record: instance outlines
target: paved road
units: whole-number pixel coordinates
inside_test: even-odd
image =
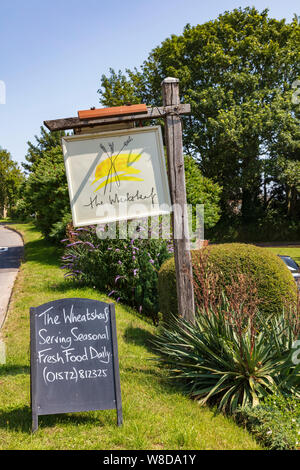
[[[23,242],[21,236],[15,232],[0,225],[0,329],[4,322],[6,313],[10,298],[12,289],[17,275],[20,264],[20,260],[23,255]]]

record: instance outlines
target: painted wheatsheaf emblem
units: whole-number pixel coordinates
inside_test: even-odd
[[[124,143],[120,151],[115,153],[114,143],[112,142],[108,143],[109,150],[101,143],[100,147],[107,156],[96,168],[94,181],[92,182],[92,186],[100,183],[94,190],[95,193],[104,187],[104,195],[109,185],[110,192],[114,182],[119,188],[122,181],[144,181],[144,179],[133,175],[138,175],[141,171],[133,166],[135,162],[140,160],[143,152],[139,153],[133,153],[132,151],[126,152],[125,149],[133,139],[130,136]]]

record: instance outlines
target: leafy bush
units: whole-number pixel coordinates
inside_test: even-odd
[[[187,195],[187,203],[192,205],[193,213],[193,222],[195,219],[196,209],[196,205],[204,205],[205,218],[204,216],[205,229],[213,228],[220,218],[220,197],[222,189],[219,185],[208,178],[203,176],[194,158],[190,156],[185,156],[184,160],[185,164],[186,191]]]
[[[158,272],[163,262],[171,256],[172,248],[168,240],[150,239],[144,239],[139,231],[143,229],[139,226],[134,238],[120,238],[120,226],[114,239],[106,238],[106,230],[103,226],[96,230],[95,226],[69,230],[69,239],[65,240],[66,245],[62,268],[68,271],[65,277],[71,277],[82,283],[96,288],[107,293],[115,299],[137,308],[141,313],[152,318],[155,324],[158,320]],[[102,234],[102,239],[98,236]]]
[[[244,274],[247,278],[255,283],[260,301],[260,311],[263,316],[281,313],[287,302],[295,300],[296,296],[296,285],[291,274],[281,259],[271,252],[263,248],[244,244],[223,244],[210,246],[201,250],[192,250],[192,257],[194,276],[198,289],[201,288],[201,277],[210,277],[211,283],[214,278],[214,285],[213,296],[217,297],[226,287],[231,285],[232,279],[238,273]],[[178,315],[177,301],[175,263],[173,257],[163,264],[159,273],[159,306],[166,322],[170,314]]]
[[[277,242],[298,241],[300,237],[300,222],[297,220],[293,220],[284,213],[276,212],[269,217],[267,216],[259,218],[253,224],[243,225],[238,218],[238,220],[230,219],[230,221],[226,220],[219,221],[213,228],[213,230],[207,230],[206,233],[209,239],[213,242],[220,242],[224,243],[233,242],[251,243],[260,242]],[[273,230],[275,226],[277,230]]]
[[[23,184],[24,184],[25,178],[19,167],[17,163],[13,161],[11,156],[9,152],[0,146],[0,217],[4,217],[6,210],[10,210],[14,205],[20,196]]]
[[[59,242],[66,236],[67,226],[71,223],[72,219],[71,213],[67,210],[62,216],[61,214],[61,218],[50,227],[49,240],[55,242],[53,243],[57,243]]]
[[[34,171],[30,175],[27,181],[25,193],[26,203],[30,209],[36,216],[36,225],[46,238],[56,242],[61,241],[61,233],[63,233],[62,222],[67,220],[70,212],[70,207],[68,189],[61,147],[57,146],[44,153],[42,158],[35,164]]]
[[[25,198],[21,198],[16,201],[14,205],[9,209],[8,214],[9,217],[15,220],[22,221],[26,221],[32,215],[30,212],[30,208],[26,202]]]
[[[247,407],[237,410],[235,417],[237,422],[245,426],[255,437],[259,441],[266,447],[271,450],[295,450],[300,448],[300,402],[296,398],[277,394],[273,394],[265,398],[262,403],[255,407]]]
[[[277,391],[284,393],[293,394],[299,398],[300,365],[295,365],[292,360],[293,345],[300,335],[299,311],[283,313],[278,318],[273,316],[261,323],[259,308],[259,299],[245,276],[240,275],[237,281],[233,280],[232,291],[235,295],[230,297],[230,292],[224,293],[214,302],[199,309],[195,324],[189,323],[180,318],[174,317],[168,321],[168,325],[162,327],[154,342],[155,348],[159,356],[158,360],[168,369],[171,378],[180,384],[184,392],[197,399],[203,404],[207,402],[218,405],[220,410],[230,413],[235,412],[238,407],[256,406],[265,397]]]

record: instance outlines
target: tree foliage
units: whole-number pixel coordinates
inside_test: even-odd
[[[300,161],[300,147],[299,106],[292,103],[293,84],[300,76],[300,26],[296,16],[291,23],[268,17],[268,10],[259,12],[254,8],[239,8],[221,15],[215,20],[194,26],[187,25],[181,35],[172,35],[152,51],[139,69],[117,73],[111,70],[109,76],[102,76],[100,99],[104,105],[123,104],[127,101],[144,102],[148,105],[161,105],[161,81],[168,76],[179,77],[182,100],[192,104],[192,116],[185,118],[184,133],[185,151],[195,157],[204,176],[211,178],[222,186],[222,205],[224,217],[232,214],[236,207],[241,204],[242,222],[248,223],[257,219],[266,208],[269,200],[272,205],[276,199],[273,195],[274,183],[285,195],[282,206],[283,212],[287,212],[288,203],[293,205],[293,215],[299,214],[299,191],[296,196],[289,195],[290,187],[289,180],[275,179],[274,175],[279,169],[279,158]],[[264,186],[266,190],[264,201],[262,194]],[[125,90],[123,96],[120,90]]]
[[[27,163],[23,163],[23,168],[28,172],[35,172],[35,166],[38,165],[43,158],[45,153],[51,150],[56,147],[60,147],[61,143],[61,139],[66,133],[63,131],[48,132],[42,125],[40,129],[41,135],[39,136],[35,136],[35,143],[27,141],[28,149],[27,153],[25,157]]]
[[[28,143],[29,147],[26,167],[30,172],[27,181],[25,192],[25,200],[30,212],[35,215],[37,225],[46,238],[52,238],[57,241],[64,236],[66,223],[71,220],[70,211],[70,207],[67,182],[63,157],[60,140],[63,133],[59,132],[53,133],[49,133],[43,128],[41,128],[41,136],[36,138],[36,143]]]
[[[19,197],[22,184],[24,183],[24,176],[17,164],[17,163],[12,160],[10,153],[6,150],[0,148],[0,215],[3,216],[5,211],[10,209]]]
[[[218,221],[220,217],[220,195],[222,188],[216,183],[215,183],[210,179],[203,176],[194,159],[190,156],[185,156],[186,194],[187,192],[187,203],[193,206],[193,215],[195,215],[197,205],[204,205],[204,220],[205,228],[212,228]]]

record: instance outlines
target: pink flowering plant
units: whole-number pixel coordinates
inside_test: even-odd
[[[158,321],[158,272],[163,262],[172,255],[173,249],[171,241],[167,239],[151,238],[154,234],[149,229],[148,238],[144,236],[145,227],[137,226],[136,233],[132,237],[120,238],[120,231],[118,226],[115,238],[99,238],[99,232],[107,232],[107,226],[98,228],[93,226],[69,230],[67,239],[62,240],[65,246],[61,269],[66,270],[65,277],[83,285],[91,286],[106,293],[113,299],[127,304],[135,308],[142,314],[151,318],[156,325]]]

